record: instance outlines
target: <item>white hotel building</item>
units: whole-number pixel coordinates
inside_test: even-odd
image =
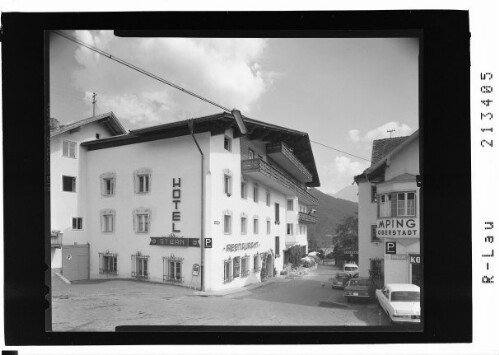
[[[305,133],[246,118],[244,122],[248,132],[242,136],[232,115],[224,113],[126,132],[113,114],[109,113],[61,127],[51,132],[51,220],[53,233],[52,264],[54,268],[62,268],[62,274],[72,280],[91,278],[131,278],[176,284],[210,291],[240,287],[273,276],[284,268],[287,248],[298,244],[307,252],[307,224],[317,222],[317,218],[309,213],[310,207],[318,204],[318,200],[306,191],[308,187],[320,186],[309,138]]]
[[[354,179],[359,188],[359,238],[359,266],[360,276],[368,277],[373,272],[380,276],[381,282],[387,283],[412,283],[420,286],[421,281],[420,264],[422,260],[420,253],[420,195],[416,180],[419,173],[419,130],[410,136],[376,140],[373,143],[371,166]]]

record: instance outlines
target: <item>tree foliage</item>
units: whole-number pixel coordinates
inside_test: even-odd
[[[303,256],[303,249],[299,246],[294,246],[289,249],[289,262],[292,263],[293,267],[297,267],[301,265],[301,259]]]
[[[347,250],[358,250],[358,215],[345,217],[336,227],[335,231],[337,238],[334,250],[335,257],[343,257],[344,251]]]

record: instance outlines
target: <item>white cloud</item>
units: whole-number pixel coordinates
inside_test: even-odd
[[[349,137],[351,141],[355,143],[360,141],[361,139],[360,134],[360,130],[356,129],[354,129],[347,132],[349,133]]]
[[[373,140],[386,138],[390,138],[390,134],[389,130],[394,130],[391,135],[391,137],[398,137],[410,135],[414,131],[411,127],[406,124],[394,121],[383,124],[383,125],[369,131],[366,134],[362,135],[360,130],[356,129],[353,129],[348,132],[350,140],[355,143],[363,142],[371,144]]]
[[[259,63],[265,52],[268,40],[251,38],[243,39],[221,39],[175,38],[123,39],[115,37],[111,31],[77,31],[77,36],[82,40],[135,65],[222,105],[230,109],[236,107],[247,114],[258,100],[271,86],[274,74],[264,70]],[[113,110],[119,117],[124,116],[135,126],[154,122],[161,123],[214,112],[220,112],[221,110],[123,66],[85,48],[78,48],[75,52],[75,57],[81,67],[74,72],[74,85],[81,90],[98,93],[98,106],[103,112]],[[157,103],[161,108],[147,108],[150,103]]]
[[[319,175],[321,179],[321,190],[332,193],[336,192],[347,186],[352,184],[354,176],[355,176],[361,173],[371,164],[368,162],[360,161],[356,161],[344,156],[335,157],[335,161],[328,164],[318,166],[319,171]]]

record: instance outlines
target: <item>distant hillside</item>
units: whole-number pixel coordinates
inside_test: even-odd
[[[356,185],[350,185],[340,190],[336,193],[332,195],[332,196],[337,198],[351,201],[357,203],[358,201],[358,186]]]
[[[333,234],[337,224],[344,218],[351,215],[355,215],[358,211],[358,205],[357,203],[333,197],[314,188],[308,190],[312,195],[319,199],[319,205],[316,214],[319,219],[318,223],[316,225],[310,224],[308,230],[308,239],[311,241],[317,241],[317,246],[322,247],[331,246],[331,238],[324,239],[324,236]],[[313,243],[309,243],[309,247],[313,247]]]

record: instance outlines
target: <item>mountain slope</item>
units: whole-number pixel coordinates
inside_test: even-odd
[[[342,219],[348,216],[355,215],[358,211],[358,205],[357,203],[333,197],[314,188],[312,188],[308,192],[319,199],[319,206],[315,209],[317,210],[316,214],[319,219],[318,223],[315,225],[309,225],[308,230],[309,247],[314,248],[314,242],[316,242],[318,247],[331,246],[331,238],[325,238],[325,235],[331,235],[335,234],[336,225],[342,221]]]
[[[358,201],[358,187],[355,185],[350,185],[340,190],[336,193],[332,195],[333,197],[345,200],[351,201],[357,203]]]

